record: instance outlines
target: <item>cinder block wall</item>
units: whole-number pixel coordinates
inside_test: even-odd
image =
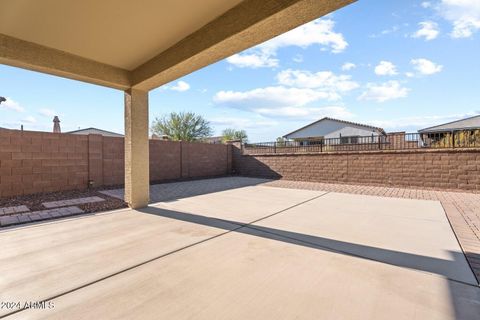
[[[88,136],[32,132],[1,129],[0,134],[0,196],[6,196],[82,188],[86,187],[89,173],[88,144]]]
[[[470,190],[480,191],[480,149],[428,150],[365,152],[330,153],[318,154],[296,154],[242,155],[238,144],[233,148],[233,169],[241,175],[303,181],[339,183],[360,184],[407,187],[417,187],[447,189]]]
[[[0,196],[13,196],[17,195],[87,188],[89,181],[93,181],[95,186],[120,185],[124,183],[124,138],[104,137],[100,135],[84,135],[60,134],[0,129]],[[232,166],[232,145],[218,145],[150,140],[150,178],[152,182],[156,182],[204,177],[219,176],[230,174]]]

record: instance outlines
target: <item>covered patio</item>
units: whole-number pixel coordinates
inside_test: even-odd
[[[93,1],[4,1],[0,0],[0,63],[125,91],[125,189],[109,191],[110,195],[125,199],[130,208],[4,228],[0,229],[0,318],[15,319],[380,319],[477,319],[480,312],[480,287],[439,201],[391,198],[317,190],[303,190],[265,185],[266,180],[235,177],[168,184],[158,187],[149,187],[148,98],[149,91],[226,57],[269,39],[353,2],[354,0],[279,0]]]
[[[109,319],[118,318],[159,319],[293,319],[476,319],[480,311],[480,288],[464,256],[439,201],[403,199],[273,187],[264,180],[238,177],[214,179],[180,183],[176,196],[172,193],[167,199],[140,210],[127,209],[0,230],[2,249],[0,256],[0,301],[45,301],[45,307],[29,308],[23,306],[0,309],[0,316],[9,319]]]
[[[319,1],[315,0],[259,0],[153,1],[54,1],[44,2],[23,0],[19,1],[1,1],[0,24],[0,63],[87,82],[125,91],[125,199],[131,208],[141,208],[147,206],[149,197],[148,96],[149,91],[210,64],[283,33],[353,2],[354,0]]]

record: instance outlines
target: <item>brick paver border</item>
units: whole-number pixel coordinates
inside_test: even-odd
[[[42,203],[42,205],[46,208],[52,208],[68,206],[84,204],[88,203],[101,202],[106,200],[102,198],[97,196],[91,196],[93,197],[88,197],[72,199],[63,200],[47,202]]]
[[[8,215],[17,213],[21,213],[30,211],[28,207],[24,205],[19,205],[21,206],[4,207],[0,208],[0,216],[4,215]]]
[[[69,216],[84,213],[84,211],[78,207],[74,206],[65,207],[31,212],[21,214],[17,214],[5,216],[0,216],[0,226],[2,227],[31,222],[51,219]]]

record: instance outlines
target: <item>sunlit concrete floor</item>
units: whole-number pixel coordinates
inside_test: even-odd
[[[317,319],[477,319],[480,312],[480,289],[453,233],[440,203],[436,201],[401,199],[266,187],[260,179],[225,178],[169,184],[179,192],[143,210],[121,210],[0,230],[0,302],[14,302],[0,309],[0,316],[9,319]],[[23,309],[25,302],[47,301],[31,309]]]

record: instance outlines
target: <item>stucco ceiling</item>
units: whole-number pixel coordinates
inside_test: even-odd
[[[351,3],[356,0],[116,0],[0,0],[0,63],[106,86],[122,90],[132,88],[148,91],[280,34]]]
[[[16,38],[60,50],[102,63],[128,70],[132,70],[143,63],[171,46],[241,2],[241,0],[81,0],[0,0],[0,33]]]

